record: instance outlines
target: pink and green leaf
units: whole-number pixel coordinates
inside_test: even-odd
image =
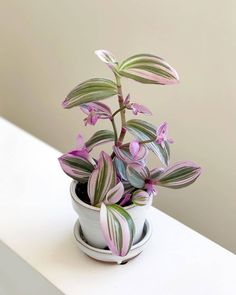
[[[101,119],[106,119],[111,117],[112,115],[111,109],[105,104],[100,102],[89,102],[91,103],[83,104],[80,107],[83,112],[88,115],[90,114],[91,109],[95,111],[96,115]]]
[[[150,123],[147,122],[143,120],[137,119],[133,119],[126,122],[126,126],[127,130],[137,138],[142,141],[151,140],[153,140],[153,142],[145,144],[149,149],[153,151],[156,156],[158,157],[163,164],[168,165],[170,156],[170,152],[168,143],[166,140],[163,144],[163,146],[160,145],[155,142],[156,138],[156,127]]]
[[[126,256],[132,246],[135,233],[135,225],[131,217],[127,211],[120,206],[115,204],[111,205],[105,205],[103,202],[101,206],[100,217],[100,222],[103,234],[109,248],[114,255],[121,256]]]
[[[128,164],[126,169],[126,173],[128,180],[133,187],[138,188],[143,188],[145,185],[145,180],[149,178],[150,176],[150,174],[148,168],[136,163],[131,163],[133,164]]]
[[[189,185],[196,181],[196,179],[200,176],[201,172],[201,167],[200,167],[194,163],[187,161],[183,162],[178,162],[166,168],[154,181],[157,185],[170,188],[176,189],[188,186]]]
[[[116,154],[117,158],[128,164],[131,163],[138,163],[142,164],[146,162],[146,159],[148,154],[148,150],[145,145],[139,145],[139,149],[137,153],[135,155],[130,152],[133,152],[131,148],[130,150],[130,144],[127,143],[118,147],[119,146],[114,146],[113,149],[114,153]],[[131,147],[132,149],[132,146]]]
[[[124,193],[124,187],[122,183],[123,182],[118,182],[116,185],[107,192],[106,197],[104,201],[105,204],[114,204],[118,202],[119,202],[122,197]]]
[[[135,55],[125,60],[119,67],[118,71],[120,75],[137,81],[142,83],[149,84],[155,84],[166,85],[175,84],[179,82],[179,77],[175,69],[166,62],[161,58],[154,55],[148,54],[138,54],[140,55]]]
[[[90,199],[91,204],[95,206],[100,205],[101,203],[106,197],[107,192],[111,189],[116,185],[116,180],[117,178],[115,168],[113,164],[112,160],[110,156],[104,152],[101,152],[96,169],[93,171],[89,178],[88,185],[88,195]]]
[[[133,193],[132,197],[132,201],[135,205],[142,206],[147,205],[150,201],[150,196],[146,191],[142,190],[137,190]]]
[[[123,180],[127,180],[126,171],[126,165],[123,161],[116,157],[114,159],[114,164],[119,177]]]
[[[63,170],[67,175],[76,180],[82,183],[87,182],[90,176],[94,169],[94,167],[89,160],[83,157],[73,155],[73,150],[72,152],[65,154],[60,157],[59,158],[59,162]]]
[[[112,141],[114,141],[114,132],[109,130],[100,130],[93,134],[92,136],[85,144],[88,150],[90,151],[96,146]]]
[[[117,86],[113,81],[106,79],[99,78],[95,78],[86,81],[76,86],[67,96],[63,102],[63,107],[68,109],[77,106],[85,104],[102,100],[115,95],[117,94]]]

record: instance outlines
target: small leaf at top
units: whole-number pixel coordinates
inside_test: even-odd
[[[118,63],[112,53],[106,50],[96,50],[95,53],[100,59],[102,61],[108,65],[113,71],[116,71],[116,69],[118,65]]]

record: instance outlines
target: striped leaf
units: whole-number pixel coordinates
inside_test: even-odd
[[[123,180],[127,180],[126,171],[126,164],[122,161],[116,157],[114,158],[114,162],[116,169],[117,172],[119,177]]]
[[[157,179],[161,174],[164,170],[164,168],[155,168],[151,170],[150,171],[150,178],[153,179]]]
[[[89,102],[91,103],[83,104],[80,107],[80,108],[85,114],[89,115],[91,111],[92,109],[100,119],[107,119],[111,117],[112,115],[111,109],[105,104],[100,102]]]
[[[148,156],[148,151],[145,145],[140,145],[140,149],[138,153],[136,158],[131,154],[130,149],[130,144],[125,144],[118,147],[119,146],[114,146],[113,149],[114,152],[119,159],[128,164],[129,163],[139,163],[141,164],[146,162],[147,154]]]
[[[100,217],[100,222],[103,234],[109,248],[114,255],[123,256],[127,255],[133,243],[135,232],[135,225],[131,217],[127,211],[120,206],[115,204],[111,205],[105,205],[103,202],[101,206]]]
[[[133,186],[136,188],[143,188],[145,184],[145,180],[149,178],[150,176],[148,168],[136,163],[132,163],[134,164],[128,164],[126,169],[126,173],[128,180],[131,184]]]
[[[104,202],[104,203],[109,204],[114,204],[118,202],[122,197],[124,193],[124,187],[122,183],[123,182],[118,182],[118,184],[116,185],[107,192],[105,201]]]
[[[89,160],[83,157],[71,155],[73,154],[69,153],[68,153],[63,155],[59,158],[59,162],[64,172],[69,176],[78,181],[82,183],[87,182],[91,174],[94,169],[94,167],[89,161]]]
[[[117,86],[113,81],[106,79],[99,78],[95,78],[86,81],[80,84],[73,89],[64,100],[63,105],[64,108],[71,108],[80,105],[105,99],[106,98],[113,96],[117,94]]]
[[[150,196],[146,191],[142,190],[137,190],[133,193],[132,197],[132,201],[135,205],[142,206],[147,205],[150,201]]]
[[[200,176],[201,172],[201,167],[198,166],[194,163],[186,161],[187,162],[179,162],[172,165],[168,167],[155,179],[155,183],[160,186],[176,189],[188,186],[189,185],[196,181],[196,179]]]
[[[137,81],[142,83],[149,84],[155,84],[166,85],[175,84],[179,81],[179,77],[175,69],[173,68],[166,62],[161,58],[154,55],[148,54],[140,54],[131,57],[122,62],[118,69],[120,75]]]
[[[106,195],[110,189],[112,189],[116,184],[116,177],[117,179],[115,168],[113,164],[112,160],[110,156],[104,152],[101,152],[96,169],[93,171],[89,179],[88,184],[88,195],[90,199],[90,201],[92,205],[96,206],[100,205],[102,201],[106,198]]]
[[[85,144],[88,150],[90,151],[96,146],[112,141],[114,141],[114,132],[109,130],[100,130],[93,134],[92,136]]]
[[[156,136],[156,130],[155,126],[150,123],[147,122],[139,119],[134,119],[126,122],[126,126],[127,130],[137,138],[142,141],[150,140],[154,140],[153,142],[146,144],[149,149],[153,151],[163,164],[168,165],[170,156],[169,146],[167,141],[164,142],[163,147],[155,142]]]
[[[128,194],[133,192],[135,189],[130,183],[131,182],[125,181],[123,181],[124,190],[124,194]]]

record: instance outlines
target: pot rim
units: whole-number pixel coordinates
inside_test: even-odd
[[[100,211],[101,208],[100,207],[96,207],[88,204],[82,201],[77,195],[75,191],[76,186],[78,182],[79,181],[73,180],[72,181],[70,187],[70,191],[72,199],[77,203],[84,207],[88,208],[88,209],[96,211]],[[129,210],[137,206],[135,204],[131,204],[131,205],[123,207],[124,208],[126,209],[124,210]]]

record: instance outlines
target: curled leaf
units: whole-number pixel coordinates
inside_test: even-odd
[[[134,144],[132,142],[130,147],[130,144],[125,144],[118,147],[119,146],[114,146],[113,149],[114,153],[116,154],[117,158],[128,164],[129,163],[136,163],[143,164],[147,161],[146,160],[148,154],[148,150],[145,145],[139,145],[134,147]]]
[[[123,182],[118,182],[117,185],[116,185],[107,192],[106,197],[104,203],[109,204],[114,204],[118,202],[122,197],[124,193],[124,187],[122,183]]]
[[[156,156],[158,156],[158,157],[163,164],[168,165],[170,156],[169,146],[167,141],[163,141],[163,146],[160,145],[155,142],[156,138],[156,127],[153,125],[143,120],[138,119],[134,119],[126,122],[126,126],[127,130],[137,138],[142,141],[151,140],[153,140],[153,142],[145,144],[149,149],[153,151]]]
[[[147,205],[150,201],[150,196],[146,191],[142,190],[137,190],[133,193],[132,198],[132,200],[135,205],[142,206]]]
[[[111,69],[115,71],[116,67],[117,69],[118,63],[112,53],[107,50],[96,50],[95,53],[100,59],[102,61],[108,65]]]

